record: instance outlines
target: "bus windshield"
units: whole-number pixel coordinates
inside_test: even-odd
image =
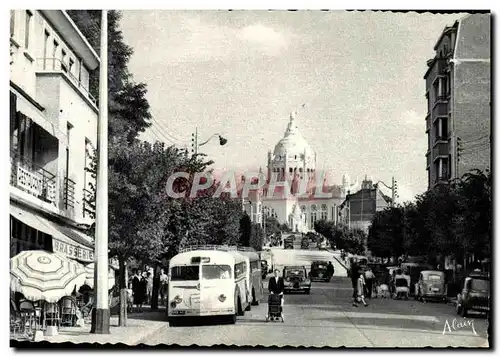
[[[171,281],[188,281],[199,280],[199,265],[193,265],[191,266],[176,266],[171,268]]]
[[[202,268],[202,280],[206,280],[231,279],[231,267],[228,265],[203,265]]]

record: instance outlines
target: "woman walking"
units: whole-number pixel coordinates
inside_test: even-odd
[[[358,272],[359,278],[358,276],[357,285],[358,301],[361,301],[365,307],[368,306],[365,300],[364,292],[365,286],[365,280],[364,275],[362,270],[360,269]]]

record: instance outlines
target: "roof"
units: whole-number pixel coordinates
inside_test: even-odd
[[[312,148],[307,142],[302,135],[299,130],[295,120],[295,115],[293,112],[290,116],[290,120],[286,130],[284,136],[276,145],[273,152],[275,156],[283,156],[286,154],[290,156],[296,156],[303,158],[304,153],[307,157],[314,158],[315,152]]]
[[[198,251],[191,251],[180,253],[173,257],[170,261],[170,265],[181,264],[190,264],[192,257],[199,256],[204,256],[217,258],[217,259],[233,261],[234,263],[245,260],[245,257],[244,257],[236,251],[229,251],[207,250],[200,250]]]

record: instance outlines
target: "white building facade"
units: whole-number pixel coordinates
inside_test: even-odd
[[[90,215],[91,209],[84,201],[84,197],[90,195],[90,187],[95,181],[86,170],[90,165],[97,142],[98,107],[95,99],[89,92],[90,72],[98,69],[99,57],[64,10],[13,10],[10,14],[10,50],[11,58],[10,71],[10,156],[11,168],[10,191],[11,237],[11,256],[24,250],[41,249],[60,252],[80,262],[93,262],[93,241],[78,228],[87,227],[94,222]]]
[[[344,200],[348,191],[355,189],[358,185],[351,185],[348,176],[344,174],[342,185],[332,185],[327,182],[319,183],[318,192],[323,192],[331,197],[320,197],[315,194],[317,181],[326,178],[323,172],[317,172],[317,155],[315,151],[308,143],[302,135],[297,124],[296,113],[292,113],[284,135],[275,146],[274,150],[268,152],[267,165],[268,184],[251,200],[251,206],[246,206],[246,212],[252,212],[252,218],[259,219],[253,222],[262,223],[266,217],[273,216],[282,224],[287,224],[292,231],[305,233],[314,230],[314,223],[321,219],[337,222],[340,205]],[[286,196],[287,186],[282,187],[286,180],[291,194]],[[268,182],[276,182],[274,190]],[[297,193],[306,191],[302,196]]]

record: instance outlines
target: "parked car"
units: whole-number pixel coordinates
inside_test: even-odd
[[[420,273],[425,270],[433,270],[433,267],[431,265],[424,263],[402,263],[401,268],[403,271],[406,270],[409,276],[411,281],[410,286],[410,293],[412,296],[415,292],[414,289],[415,285],[418,281],[420,276]]]
[[[463,317],[466,317],[469,311],[476,311],[489,314],[490,310],[490,278],[488,273],[473,272],[465,279],[463,291],[457,295],[456,313]]]
[[[309,239],[307,237],[303,237],[305,238],[302,238],[301,245],[301,249],[309,249]]]
[[[328,263],[327,261],[313,261],[311,265],[310,277],[311,281],[322,281],[329,282],[331,278],[328,275],[327,269]]]
[[[292,237],[287,237],[289,238],[285,238],[284,243],[284,249],[294,249],[294,238]]]
[[[423,301],[430,300],[446,301],[446,292],[445,277],[445,273],[441,271],[429,270],[425,270],[420,272],[419,279],[415,286],[415,299]]]
[[[307,270],[305,266],[285,266],[283,270],[284,284],[284,292],[299,291],[303,291],[307,294],[311,293],[310,292],[311,286],[311,281],[307,274]]]

